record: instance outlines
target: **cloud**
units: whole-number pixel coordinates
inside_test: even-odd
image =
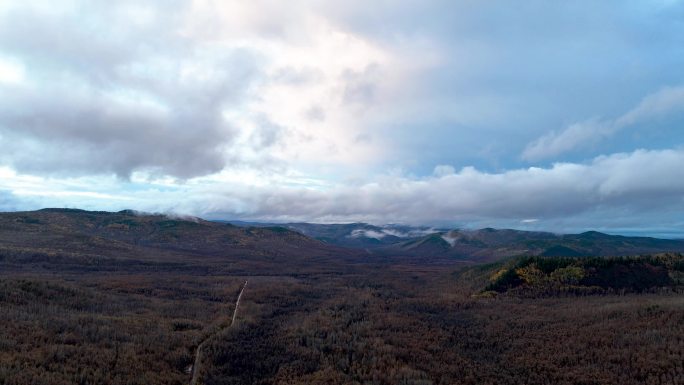
[[[681,167],[684,161],[684,151],[679,150],[638,151],[599,157],[587,164],[560,163],[548,168],[519,169],[493,174],[466,168],[456,173],[418,179],[397,176],[381,178],[374,182],[347,186],[339,185],[327,190],[316,190],[277,188],[267,191],[258,191],[248,203],[246,215],[261,218],[324,220],[370,220],[381,223],[393,220],[411,222],[433,222],[443,220],[468,220],[482,218],[519,220],[529,218],[542,220],[577,215],[598,209],[657,210],[682,209],[684,190],[684,171]]]
[[[25,71],[23,67],[15,62],[6,58],[0,57],[0,83],[11,84],[21,83],[24,79],[25,75]]]
[[[634,108],[615,120],[614,126],[621,128],[659,117],[669,114],[684,111],[684,86],[677,86],[675,87],[666,87],[646,97]]]
[[[664,84],[680,84],[683,65],[681,5],[628,1],[617,7],[611,3],[533,1],[523,6],[507,2],[433,1],[400,0],[387,2],[293,0],[217,1],[63,1],[0,1],[0,168],[11,172],[0,181],[3,208],[69,205],[97,209],[136,209],[218,217],[339,221],[410,222],[515,223],[532,218],[540,220],[524,226],[540,227],[572,219],[583,225],[615,217],[634,224],[645,218],[659,224],[681,208],[680,157],[683,87],[667,87],[644,98],[647,90],[657,90]],[[526,168],[527,161],[548,160],[587,147],[594,154],[612,154],[584,163],[556,163],[544,168]],[[619,134],[648,123],[656,128]],[[549,134],[548,127],[563,127]]]
[[[684,208],[684,150],[643,150],[598,157],[587,163],[559,163],[547,168],[525,168],[490,174],[470,167],[451,173],[419,178],[402,175],[385,175],[368,180],[321,184],[317,188],[310,187],[311,180],[299,185],[296,176],[254,176],[261,184],[252,183],[244,174],[230,179],[197,178],[184,183],[173,182],[165,184],[151,181],[143,185],[118,182],[114,179],[78,178],[67,180],[25,176],[6,169],[0,181],[0,190],[6,191],[5,204],[15,208],[39,208],[43,205],[93,208],[117,210],[128,208],[151,212],[168,212],[212,218],[292,221],[398,223],[418,224],[469,223],[485,226],[526,225],[545,230],[562,230],[570,222],[575,228],[622,227],[657,220],[662,226],[680,221]]]
[[[378,239],[379,240],[387,236],[403,238],[415,237],[433,233],[437,231],[433,229],[423,228],[412,229],[408,231],[401,231],[390,226],[380,228],[380,231],[369,229],[356,229],[351,232],[348,237],[354,238],[358,238],[362,237]]]
[[[380,231],[360,229],[355,229],[350,233],[349,237],[352,238],[361,238],[361,237],[378,239],[379,240],[389,235],[384,232]]]
[[[391,108],[382,109],[383,115],[375,120],[368,119],[391,145],[391,160],[407,168],[420,168],[421,174],[429,173],[435,164],[447,163],[485,168],[516,167],[526,164],[523,160],[554,160],[554,154],[563,154],[586,145],[591,146],[591,154],[633,150],[635,141],[620,138],[604,146],[605,138],[615,135],[612,126],[600,118],[585,119],[592,116],[618,116],[649,90],[656,90],[664,84],[677,84],[682,81],[677,69],[684,65],[680,39],[672,34],[681,31],[680,15],[683,4],[626,1],[618,7],[607,3],[597,4],[587,1],[556,3],[533,1],[523,6],[501,1],[478,3],[466,1],[399,1],[375,3],[371,8],[365,2],[347,1],[327,6],[321,11],[348,30],[382,46],[415,70],[390,98]],[[651,137],[638,143],[639,147],[660,148]],[[544,135],[550,127],[561,127],[556,132]],[[681,139],[683,134],[674,131],[671,136]],[[521,150],[529,144],[527,152],[521,159]],[[564,122],[577,122],[568,127]]]
[[[0,145],[9,150],[0,154],[0,162],[23,172],[46,175],[117,175],[126,179],[138,171],[187,179],[237,167],[261,167],[319,164],[323,167],[357,165],[377,159],[377,144],[370,141],[360,142],[356,139],[365,134],[359,110],[370,108],[377,98],[387,94],[388,79],[396,80],[401,67],[381,49],[363,38],[339,29],[305,1],[285,6],[268,0],[250,3],[186,1],[137,3],[132,1],[110,2],[74,1],[58,5],[36,0],[0,7]]]
[[[572,150],[581,145],[594,144],[603,138],[612,134],[616,131],[616,127],[609,122],[600,121],[599,119],[595,118],[587,121],[575,123],[569,126],[564,130],[560,132],[553,131],[535,140],[526,147],[522,155],[523,159],[530,160],[537,160],[552,157]]]
[[[635,3],[622,7],[591,4],[593,13],[586,13],[588,2],[553,4],[538,2],[522,7],[498,1],[488,3],[404,0],[372,4],[355,0],[343,3],[297,0],[283,4],[270,0],[213,2],[184,0],[139,2],[127,0],[112,2],[74,0],[59,4],[36,0],[4,2],[0,9],[0,112],[0,145],[8,149],[0,161],[26,173],[77,175],[114,173],[124,178],[141,171],[187,179],[237,167],[288,167],[320,175],[351,175],[398,166],[426,176],[436,164],[519,167],[519,149],[543,128],[557,123],[560,116],[590,116],[608,106],[623,108],[621,100],[633,100],[637,93],[678,79],[684,56],[679,53],[680,27],[671,7],[649,7]],[[589,120],[530,144],[530,158],[569,151],[585,143],[601,143],[601,139],[587,139],[599,124],[606,137],[612,135],[602,120]],[[610,151],[629,151],[626,146]]]
[[[607,138],[628,127],[670,114],[684,111],[684,86],[667,87],[643,98],[639,104],[627,112],[614,119],[604,120],[593,118],[589,120],[572,124],[560,132],[553,131],[529,143],[522,154],[523,159],[534,161],[553,157],[576,149],[581,146],[595,144],[602,140]]]
[[[0,144],[4,149],[0,161],[22,171],[73,175],[84,174],[115,174],[125,178],[140,170],[186,178],[218,172],[228,165],[230,149],[236,142],[239,132],[224,116],[225,111],[241,107],[260,72],[257,56],[253,51],[227,46],[214,46],[179,36],[177,14],[150,9],[150,19],[136,21],[126,16],[130,3],[123,2],[118,6],[49,7],[25,6],[0,14],[0,41],[4,49],[22,62],[26,75],[21,83],[12,87],[0,87]],[[268,145],[275,137],[266,135],[261,142]],[[142,11],[134,8],[133,13],[140,16]]]

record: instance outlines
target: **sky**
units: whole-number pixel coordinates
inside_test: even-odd
[[[488,226],[575,233],[591,229],[613,233],[684,237],[684,1],[669,0],[545,1],[380,0],[376,1],[272,0],[56,1],[0,0],[0,212],[58,207],[113,211],[125,209],[222,219],[281,221],[396,223],[476,228]]]

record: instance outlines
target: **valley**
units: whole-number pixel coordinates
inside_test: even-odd
[[[240,227],[188,218],[174,218],[125,212],[116,213],[61,210],[0,214],[0,383],[9,385],[42,384],[588,384],[681,384],[684,380],[684,286],[684,255],[666,248],[678,241],[647,240],[657,253],[627,257],[592,257],[528,255],[508,256],[473,254],[472,258],[429,252],[390,252],[431,238],[426,234],[376,247],[345,247],[291,230],[286,226]],[[459,242],[485,244],[488,249],[517,250],[519,244],[550,236],[484,229]],[[644,240],[591,234],[559,237],[567,245],[622,250]],[[613,279],[618,272],[624,281]]]

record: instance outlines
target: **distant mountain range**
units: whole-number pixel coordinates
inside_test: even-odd
[[[586,256],[612,256],[684,251],[684,240],[672,240],[647,237],[619,236],[590,231],[579,234],[558,234],[543,232],[487,228],[476,230],[456,230],[398,225],[377,226],[364,223],[335,224],[287,223],[279,225],[332,245],[365,249],[371,254],[389,256],[411,256],[422,259],[426,258],[441,259],[445,258],[478,261],[492,261],[507,257],[523,255],[571,257]],[[273,226],[273,224],[248,223],[252,226]],[[232,222],[237,225],[245,225],[246,223]]]
[[[346,247],[361,248],[372,248],[395,244],[399,242],[435,233],[442,230],[426,227],[416,227],[401,225],[392,225],[379,226],[363,223],[337,224],[291,223],[283,223],[276,226],[281,226],[305,235],[330,244]],[[265,223],[233,221],[229,223],[239,226],[248,226],[253,227],[264,226],[268,227],[276,225],[272,223]]]
[[[630,237],[610,235],[594,231],[585,232],[580,234],[565,234],[561,235],[544,232],[533,232],[505,229],[501,230],[486,228],[479,230],[454,230],[432,234],[388,247],[387,252],[398,250],[414,255],[423,255],[427,253],[436,256],[448,257],[480,261],[491,261],[506,257],[523,255],[565,257],[598,256],[618,256],[644,254],[671,251],[684,251],[684,240],[668,240],[646,237]]]
[[[20,266],[24,263],[67,264],[100,268],[108,264],[132,263],[212,264],[223,269],[253,268],[259,266],[271,269],[287,268],[296,271],[303,271],[315,265],[326,267],[333,263],[390,263],[395,262],[424,263],[479,262],[493,261],[512,256],[615,256],[684,251],[684,241],[639,237],[614,236],[592,231],[579,234],[560,235],[544,232],[532,232],[506,229],[454,230],[398,225],[376,226],[363,223],[341,224],[322,224],[300,223],[276,224],[236,222],[222,223],[189,217],[143,214],[127,210],[116,212],[98,212],[70,209],[45,209],[28,212],[0,213],[0,263]]]

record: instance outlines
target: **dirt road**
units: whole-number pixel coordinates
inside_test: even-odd
[[[190,370],[192,374],[190,385],[197,385],[200,375],[201,361],[202,351],[204,344],[208,341],[211,336],[209,336],[199,344],[196,350],[195,359],[193,364]],[[232,327],[235,323],[240,303],[241,298],[244,292],[247,285],[248,281],[246,280],[243,285],[241,290],[237,298],[230,325],[227,327]],[[220,329],[217,333],[221,331]]]

